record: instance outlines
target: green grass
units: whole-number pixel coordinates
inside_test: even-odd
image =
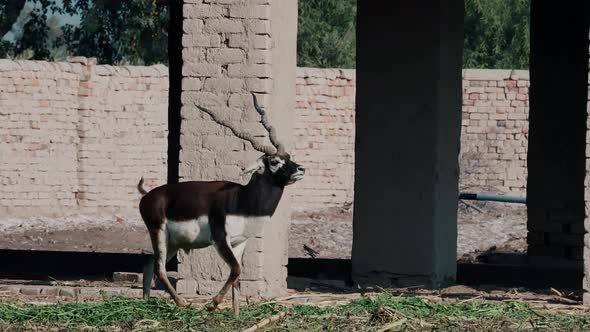
[[[386,293],[374,298],[366,298],[343,305],[328,307],[297,305],[288,308],[272,303],[261,303],[242,306],[240,319],[235,319],[229,309],[210,313],[200,307],[176,308],[170,300],[152,299],[148,301],[118,297],[105,298],[101,301],[38,306],[16,302],[0,303],[0,331],[54,330],[59,331],[110,331],[114,330],[133,331],[239,331],[253,325],[261,319],[283,311],[288,311],[287,317],[268,325],[259,331],[376,331],[388,327],[393,331],[504,331],[527,330],[567,331],[590,330],[590,315],[583,315],[567,313],[555,313],[534,309],[525,303],[516,301],[452,303],[448,302],[430,303],[418,297],[395,296]]]

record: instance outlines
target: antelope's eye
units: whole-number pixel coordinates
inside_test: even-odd
[[[279,161],[275,160],[271,160],[270,163],[272,166],[275,166],[279,164]]]

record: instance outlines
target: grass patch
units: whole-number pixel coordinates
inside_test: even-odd
[[[159,330],[190,331],[240,331],[253,325],[260,320],[283,311],[289,311],[286,317],[263,328],[259,331],[378,331],[387,328],[393,331],[405,330],[410,331],[485,331],[530,330],[565,331],[590,330],[590,315],[583,315],[567,313],[555,313],[531,308],[527,303],[517,301],[453,303],[449,302],[430,303],[418,297],[395,296],[385,293],[375,298],[366,298],[343,305],[328,307],[320,307],[308,305],[295,305],[289,308],[272,303],[261,303],[242,306],[240,319],[234,319],[230,309],[210,313],[200,307],[178,308],[171,301],[155,298],[148,301],[118,297],[105,298],[101,301],[38,306],[16,302],[0,303],[0,330],[7,331],[53,330],[82,331],[96,330],[101,331],[124,330],[152,331]]]

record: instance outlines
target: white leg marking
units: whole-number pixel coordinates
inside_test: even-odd
[[[155,263],[157,263],[159,268],[165,270],[165,265],[167,257],[167,239],[166,222],[164,222],[161,227],[158,233],[158,244],[157,242],[158,250],[159,254],[157,258],[159,260]]]
[[[162,225],[161,229],[159,230],[157,247],[159,252],[158,257],[157,266],[158,276],[168,292],[173,298],[178,306],[184,306],[189,305],[187,301],[179,296],[178,295],[168,279],[166,269],[166,262],[169,257],[168,254],[168,241],[167,222],[165,221]],[[175,254],[175,251],[171,250],[171,254]]]
[[[245,248],[247,243],[247,238],[246,240],[238,244],[233,247],[229,246],[232,248],[232,251],[238,262],[241,268],[243,266],[242,264],[242,260]]]
[[[241,271],[243,272],[243,268],[242,259],[245,248],[247,243],[247,238],[242,242],[238,243],[237,245],[232,247],[230,242],[230,238],[228,237],[227,241],[237,261]],[[240,294],[238,286],[239,286],[239,277],[233,285],[232,283],[232,306],[235,316],[239,318],[240,311],[240,307],[239,300]]]

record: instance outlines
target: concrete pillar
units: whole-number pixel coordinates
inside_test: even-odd
[[[196,105],[208,107],[256,135],[267,135],[253,106],[250,92],[258,93],[260,105],[265,107],[273,124],[277,127],[279,137],[289,149],[290,143],[295,88],[297,1],[262,0],[254,1],[188,1],[184,2],[183,12],[182,67],[181,128],[179,162],[179,176],[181,181],[222,179],[246,183],[248,179],[239,177],[240,169],[249,164],[262,154],[251,149],[249,144],[233,136],[231,132],[211,121],[208,115],[197,110]],[[288,188],[271,223],[266,225],[260,237],[250,240],[244,255],[244,268],[241,278],[242,295],[269,297],[279,295],[286,291],[287,235],[290,210],[290,189]],[[229,269],[212,248],[193,251],[189,254],[179,253],[177,290],[185,294],[212,294],[217,292],[228,276]]]
[[[458,163],[461,117],[461,79],[464,5],[462,0],[429,0],[418,2],[377,3],[368,1],[358,1],[357,32],[356,161],[352,264],[354,281],[367,285],[414,285],[437,286],[454,281],[456,271],[456,217],[458,186]]]
[[[553,4],[540,0],[533,0],[531,5],[530,120],[530,130],[528,154],[528,184],[527,188],[528,210],[528,256],[532,263],[570,266],[580,268],[584,265],[585,277],[582,285],[586,291],[590,290],[589,276],[590,272],[590,239],[588,234],[584,242],[584,233],[590,231],[588,219],[588,207],[590,203],[588,172],[590,163],[586,160],[589,155],[587,130],[588,92],[590,5],[587,1],[570,1],[565,4]],[[590,304],[590,298],[587,293],[583,295],[585,304]]]
[[[588,75],[588,42],[590,6],[587,1],[570,1],[565,4],[550,3],[542,0],[535,0],[531,2],[530,50],[530,107],[529,120],[527,200],[528,228],[528,258],[531,264],[561,264],[565,266],[582,268],[584,223],[584,190]]]

